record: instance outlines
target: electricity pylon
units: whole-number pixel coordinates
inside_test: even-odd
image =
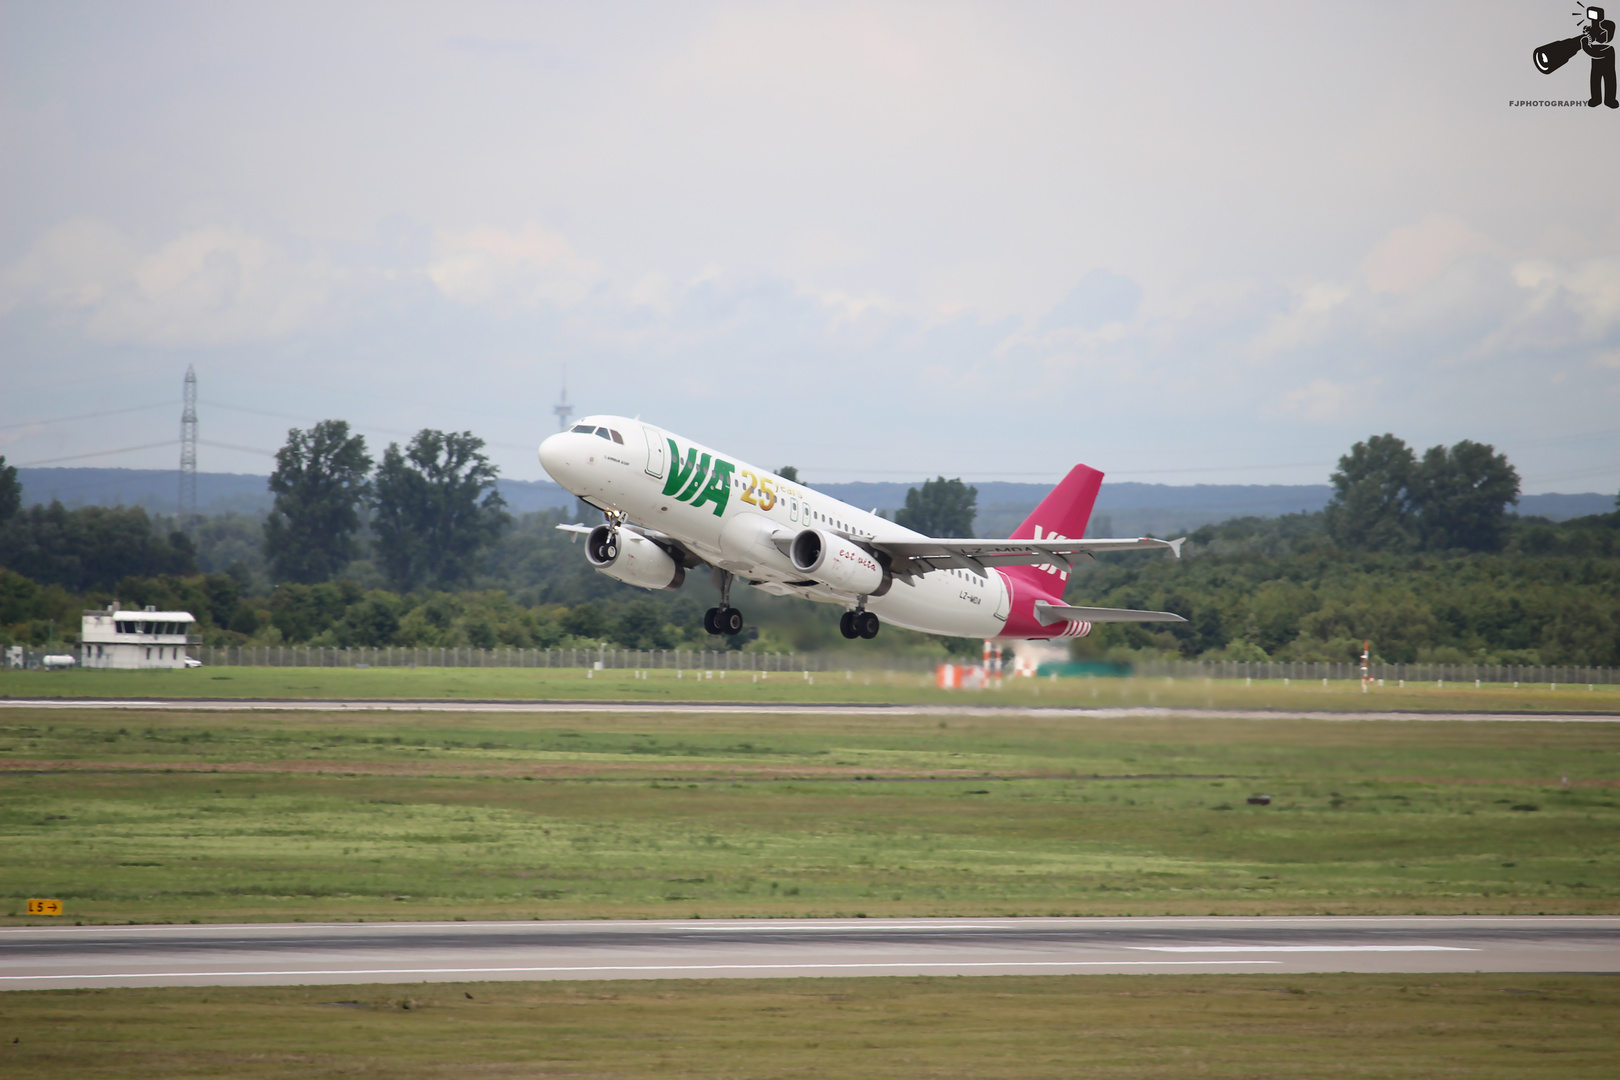
[[[181,445],[179,479],[179,510],[182,520],[188,522],[196,513],[197,420],[196,407],[197,381],[193,366],[189,365],[184,381],[184,403],[181,425],[180,441]]]

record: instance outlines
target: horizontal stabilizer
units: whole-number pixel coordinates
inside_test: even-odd
[[[1141,610],[1059,605],[1038,599],[1034,604],[1034,616],[1043,625],[1052,625],[1062,622],[1187,622],[1183,617],[1173,613]]]

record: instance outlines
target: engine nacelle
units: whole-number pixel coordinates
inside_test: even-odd
[[[646,537],[628,529],[617,529],[607,524],[602,524],[593,529],[587,537],[586,552],[588,561],[597,571],[622,582],[651,590],[677,590],[684,582],[684,568],[664,549]]]
[[[892,584],[892,575],[871,553],[837,534],[817,529],[806,529],[797,534],[791,546],[791,559],[796,571],[814,580],[838,590],[866,596],[883,596]]]

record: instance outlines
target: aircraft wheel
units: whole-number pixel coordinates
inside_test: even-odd
[[[713,636],[722,632],[718,624],[719,609],[715,608],[710,608],[705,611],[703,619],[704,630]]]
[[[737,635],[743,630],[745,623],[744,617],[740,610],[733,608],[728,608],[717,615],[716,623],[721,632],[729,636]]]
[[[880,628],[880,620],[874,613],[867,611],[859,614],[855,620],[860,636],[865,639],[871,639],[876,637]]]
[[[840,631],[846,639],[853,639],[861,635],[855,624],[856,613],[851,611],[845,611],[840,618]]]

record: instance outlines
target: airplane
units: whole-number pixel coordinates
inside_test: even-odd
[[[719,591],[719,603],[704,615],[704,628],[713,635],[738,635],[746,619],[732,603],[732,586],[739,579],[767,593],[844,606],[839,628],[845,638],[875,638],[883,622],[931,634],[968,638],[1043,639],[1084,637],[1099,622],[1185,622],[1175,613],[1067,605],[1062,595],[1075,560],[1113,552],[1163,548],[1179,559],[1183,539],[1082,539],[1104,474],[1076,464],[1009,539],[932,538],[818,492],[811,488],[639,420],[595,414],[544,440],[538,450],[541,465],[560,485],[605,514],[602,525],[562,524],[557,528],[586,538],[585,553],[591,567],[613,579],[648,590],[679,590],[689,572],[708,566]]]

